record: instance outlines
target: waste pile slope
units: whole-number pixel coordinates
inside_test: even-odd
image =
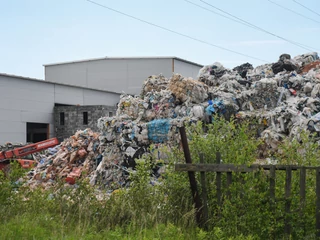
[[[183,124],[201,121],[210,124],[214,124],[214,120],[218,115],[227,119],[234,117],[240,121],[246,119],[256,120],[261,127],[261,132],[257,133],[265,142],[265,148],[261,150],[261,156],[266,156],[270,150],[277,151],[278,144],[286,137],[292,137],[299,138],[299,134],[304,128],[312,132],[320,133],[320,62],[317,53],[307,53],[293,58],[288,54],[282,54],[276,63],[262,65],[255,68],[248,62],[229,70],[218,63],[202,67],[197,79],[187,78],[175,73],[169,80],[160,74],[148,77],[143,84],[140,96],[122,95],[118,105],[116,116],[99,118],[97,125],[101,133],[95,133],[88,129],[76,132],[74,136],[67,139],[57,147],[55,152],[50,155],[29,174],[29,184],[48,186],[58,179],[64,179],[71,184],[77,178],[89,178],[91,184],[96,185],[109,189],[115,189],[127,185],[129,172],[135,169],[135,160],[149,153],[149,148],[152,143],[158,146],[176,146],[180,143],[179,129]],[[161,151],[156,151],[155,158],[161,158]],[[156,167],[154,175],[158,176],[161,169]]]

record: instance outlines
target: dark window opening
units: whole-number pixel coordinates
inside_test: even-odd
[[[88,112],[83,112],[83,125],[88,125]]]
[[[43,123],[27,123],[27,134],[26,138],[27,142],[32,143],[40,142],[49,138],[49,124]]]
[[[109,112],[109,117],[113,117],[113,112]]]
[[[65,125],[65,113],[64,112],[60,112],[60,125]]]

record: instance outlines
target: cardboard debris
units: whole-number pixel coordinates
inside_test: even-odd
[[[145,80],[143,85],[142,87],[141,96],[143,96],[149,93],[150,92],[159,92],[166,89],[168,84],[168,79],[164,77],[164,76],[160,74],[161,75],[155,76],[157,75],[153,75],[149,77]]]
[[[208,89],[207,85],[200,82],[192,79],[193,78],[185,78],[178,74],[176,74],[170,79],[168,88],[172,93],[180,102],[184,103],[188,102],[193,103],[200,103],[207,99],[207,93]]]

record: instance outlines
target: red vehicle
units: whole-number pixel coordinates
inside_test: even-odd
[[[36,143],[30,144],[20,147],[3,151],[0,152],[0,170],[4,169],[12,160],[17,161],[19,162],[22,168],[29,168],[33,167],[36,163],[36,161],[31,157],[26,158],[34,153],[39,152],[48,148],[53,147],[59,144],[59,142],[57,138],[52,138],[47,140],[46,140]]]

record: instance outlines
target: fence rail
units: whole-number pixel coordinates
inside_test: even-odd
[[[242,173],[253,172],[262,169],[266,170],[270,170],[273,168],[276,170],[281,170],[285,171],[289,168],[292,170],[299,170],[304,169],[315,170],[320,168],[320,167],[307,166],[287,165],[256,165],[258,164],[248,166],[246,165],[223,164],[210,164],[201,163],[197,164],[175,164],[175,171],[181,171],[202,172],[244,172]]]
[[[285,205],[284,209],[286,213],[284,220],[285,221],[284,232],[289,236],[291,232],[291,225],[288,217],[291,210],[291,205],[292,171],[300,171],[299,178],[300,190],[299,189],[300,198],[300,212],[301,217],[306,204],[306,170],[312,170],[316,172],[316,179],[315,186],[316,200],[315,204],[316,212],[315,216],[316,222],[315,226],[316,230],[316,237],[320,239],[320,167],[308,166],[286,165],[245,165],[221,164],[221,157],[220,153],[216,153],[216,164],[205,164],[203,155],[200,155],[200,164],[193,164],[191,159],[184,126],[180,130],[184,152],[186,160],[186,164],[175,164],[175,171],[184,172],[188,172],[191,190],[196,210],[196,220],[200,226],[205,227],[208,219],[207,191],[206,186],[206,172],[216,172],[216,179],[215,183],[216,187],[216,193],[217,203],[219,207],[222,207],[222,173],[226,173],[227,198],[232,193],[228,190],[232,182],[233,173],[248,173],[263,170],[269,171],[269,188],[271,201],[274,205],[276,199],[275,195],[276,183],[276,171],[286,171],[285,186],[285,194],[284,192]],[[195,178],[195,172],[200,172],[200,180],[202,192],[200,196]]]
[[[215,172],[217,175],[216,180],[217,202],[219,207],[222,207],[222,192],[221,173],[226,173],[226,185],[227,189],[232,183],[232,177],[233,173],[249,173],[263,169],[269,171],[270,191],[270,198],[274,203],[275,199],[275,187],[276,171],[286,171],[285,188],[285,211],[288,215],[291,210],[291,201],[290,201],[292,182],[292,171],[300,170],[300,208],[302,211],[305,206],[306,190],[306,170],[316,170],[316,220],[317,237],[320,237],[320,167],[299,166],[289,165],[254,165],[248,166],[244,165],[222,164],[206,164],[202,163],[198,164],[175,164],[175,171],[185,172],[201,172],[202,197],[203,207],[202,213],[204,217],[201,221],[206,221],[208,217],[207,203],[206,182],[205,172]],[[289,220],[285,217],[285,233],[290,234],[291,228]],[[230,195],[229,190],[226,196]]]

